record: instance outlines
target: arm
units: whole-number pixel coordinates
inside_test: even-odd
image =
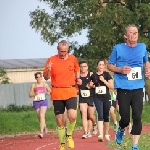
[[[50,95],[51,91],[50,86],[49,88],[48,84],[45,84],[45,85],[47,92],[46,94]]]
[[[91,89],[93,86],[94,84],[91,79],[90,82],[85,86],[89,89]],[[93,77],[91,77],[93,73],[94,72],[90,72],[90,79]]]
[[[109,81],[104,80],[104,84],[111,90],[115,89],[114,88],[114,84],[112,79],[108,80]]]
[[[31,98],[35,97],[34,88],[34,84],[32,84],[32,86],[30,88],[29,97]]]
[[[82,84],[82,80],[80,78],[80,68],[76,57],[74,57],[74,66],[75,76],[76,84],[81,85]]]
[[[51,67],[52,63],[50,59],[48,59],[46,63],[44,68],[43,75],[44,79],[46,80],[50,79],[51,75]]]
[[[108,70],[109,70],[113,72],[120,73],[122,73],[122,68],[116,67],[115,65],[107,63],[109,64],[107,64]]]

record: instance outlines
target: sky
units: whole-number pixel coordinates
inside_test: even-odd
[[[1,0],[0,3],[0,58],[1,60],[6,59],[22,59],[43,58],[47,58],[57,53],[57,43],[53,46],[49,45],[45,42],[44,43],[41,39],[40,33],[36,33],[34,29],[31,28],[29,24],[30,22],[29,11],[34,11],[37,7],[38,6],[42,9],[46,9],[46,11],[51,12],[52,12],[46,4],[37,0]],[[87,41],[85,34],[87,33],[83,32],[83,35],[71,38],[70,41],[73,41],[77,39],[80,45],[85,44]]]

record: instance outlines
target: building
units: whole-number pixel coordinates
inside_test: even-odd
[[[39,58],[35,59],[10,59],[0,60],[0,67],[6,70],[7,72],[7,76],[8,76],[10,80],[8,81],[11,83],[20,83],[31,82],[35,82],[34,73],[38,71],[43,71],[43,68],[46,62],[47,58]]]
[[[13,84],[0,84],[0,107],[6,108],[7,107],[12,104],[15,105],[19,106],[26,105],[32,105],[33,101],[33,99],[31,98],[29,98],[29,90],[33,82],[35,82],[34,73],[38,71],[43,71],[43,66],[45,65],[47,58],[40,58],[38,59],[18,59],[4,60],[0,60],[0,67],[7,71],[7,76],[8,76],[10,80],[9,82]],[[48,107],[51,107],[52,105],[51,101],[48,101],[49,104]],[[50,100],[50,98],[51,97],[47,96],[48,100]],[[50,87],[50,82],[47,82],[49,85]],[[44,82],[44,79],[43,80]]]

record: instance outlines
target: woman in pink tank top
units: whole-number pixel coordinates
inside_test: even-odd
[[[44,83],[42,80],[42,73],[40,72],[36,72],[34,76],[35,76],[36,82],[32,84],[31,89],[30,87],[29,97],[32,98],[33,98],[33,107],[36,111],[40,125],[40,133],[38,135],[39,138],[43,138],[43,134],[47,132],[45,120],[45,116],[47,109],[48,105],[48,101],[46,97],[46,96],[50,94],[51,90],[49,86],[47,85],[49,84]]]

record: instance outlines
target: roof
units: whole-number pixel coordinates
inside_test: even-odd
[[[32,68],[43,68],[46,62],[47,58],[38,58],[36,59],[9,59],[1,60],[0,58],[0,67],[4,69],[17,69]]]

